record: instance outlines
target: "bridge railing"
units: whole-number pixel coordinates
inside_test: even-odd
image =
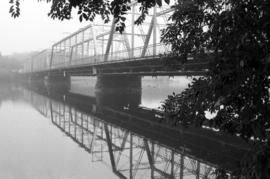
[[[142,55],[142,53],[144,49],[144,47],[139,47],[132,49],[129,51],[116,51],[109,55],[108,60],[109,61],[113,61],[124,60],[129,61],[127,60],[132,60],[152,56],[158,56],[162,55],[167,54],[170,52],[170,47],[160,43],[158,44],[154,44],[150,45],[146,48],[146,52],[145,55]],[[128,54],[134,54],[132,55],[128,56],[130,55]]]
[[[105,55],[101,55],[85,56],[81,58],[73,59],[71,60],[65,56],[61,55],[63,56],[58,55],[58,58],[63,60],[59,60],[60,62],[53,65],[52,68],[58,68],[63,67],[67,68],[68,67],[72,67],[82,65],[90,65],[106,63],[111,63],[119,61],[123,61],[142,60],[148,57],[152,57],[152,58],[161,56],[170,53],[170,46],[168,45],[163,44],[159,43],[160,44],[149,45],[146,50],[146,52],[144,56],[142,56],[142,52],[144,48],[145,47],[139,47],[132,49],[129,51],[123,50],[114,52],[109,54],[107,61],[105,61]],[[133,54],[132,56],[129,54]]]

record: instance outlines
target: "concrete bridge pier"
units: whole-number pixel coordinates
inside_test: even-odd
[[[51,89],[59,91],[68,91],[70,90],[71,82],[71,77],[69,75],[61,74],[55,74],[57,75],[52,74],[48,74],[45,78],[45,85],[50,89]]]
[[[96,86],[97,91],[107,92],[110,91],[119,91],[128,92],[137,91],[141,91],[141,77],[139,76],[127,76],[123,75],[123,76],[120,75],[114,76],[101,75],[97,77],[97,81]]]
[[[96,91],[97,101],[98,105],[112,106],[116,107],[125,106],[133,107],[138,106],[141,102],[141,77],[137,76],[98,76],[97,78],[96,87]]]

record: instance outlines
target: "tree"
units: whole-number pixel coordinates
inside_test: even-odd
[[[173,53],[184,58],[190,55],[201,53],[211,54],[209,70],[206,76],[195,79],[183,93],[170,95],[163,105],[166,118],[173,119],[176,125],[196,125],[201,126],[206,125],[235,135],[239,135],[244,139],[249,140],[253,139],[255,152],[251,160],[245,162],[246,170],[242,169],[242,174],[247,178],[270,178],[270,156],[269,152],[270,144],[270,89],[270,60],[269,56],[270,48],[270,1],[265,0],[179,0],[175,7],[175,11],[171,18],[173,22],[163,32],[163,42],[172,45],[172,49]],[[206,116],[206,111],[213,113],[214,117],[210,118]]]
[[[48,15],[52,18],[62,20],[71,18],[71,14],[73,10],[76,10],[80,21],[84,20],[88,20],[93,21],[97,15],[101,16],[105,23],[110,22],[110,15],[113,15],[116,26],[116,31],[122,31],[125,27],[125,14],[130,10],[130,6],[131,0],[37,0],[40,1],[46,1],[47,3],[51,3],[51,9]],[[141,16],[137,19],[135,23],[138,24],[142,23],[145,18],[145,15],[148,14],[148,9],[156,5],[162,6],[162,0],[137,0],[140,5]],[[10,0],[11,5],[10,10],[11,15],[15,18],[19,17],[20,13],[20,4],[21,0]],[[169,4],[171,0],[165,0],[166,3]]]

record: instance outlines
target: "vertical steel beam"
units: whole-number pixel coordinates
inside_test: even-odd
[[[55,46],[53,44],[51,51],[51,55],[50,59],[49,68],[51,71],[53,60],[54,54],[54,50]]]
[[[126,130],[124,136],[121,146],[121,150],[123,150],[125,146],[128,136],[129,132],[127,131]]]
[[[104,124],[105,133],[106,137],[106,140],[108,147],[110,158],[113,171],[117,170],[116,169],[116,167],[113,153],[112,144],[112,143],[109,130],[108,127],[108,125],[106,124]]]
[[[102,36],[102,54],[104,54],[104,36]],[[103,27],[103,32],[104,30],[104,25]]]
[[[122,153],[123,149],[124,151],[125,146],[128,136],[129,132],[128,134],[128,131],[125,131],[124,137],[122,142],[121,145],[118,157],[116,161],[118,163],[121,157]]]
[[[89,42],[90,44],[89,39],[87,43],[87,48],[86,53],[88,57],[89,55]]]
[[[147,141],[147,139],[142,139],[144,140],[144,144],[147,155],[148,160],[150,165],[151,171],[151,178],[154,179],[154,171],[158,172],[159,174],[163,175],[164,178],[170,178],[172,177],[168,174],[155,167],[155,163],[153,158],[154,154],[154,143],[152,143],[152,147],[151,152]]]
[[[153,177],[154,166],[153,162],[153,158],[151,153],[150,150],[147,139],[143,139],[144,143],[145,151],[146,149],[147,156],[151,170],[151,177]]]
[[[156,45],[157,31],[157,24],[156,9],[156,5],[153,10],[154,11],[153,14],[153,20],[154,18],[153,22],[154,20],[153,25],[153,54],[155,57],[156,53]]]
[[[82,50],[81,54],[82,52],[82,59],[84,56],[84,40],[85,32],[84,34],[85,31],[80,32],[82,33],[82,47],[81,52]]]
[[[64,40],[63,44],[64,43],[63,53],[64,65],[66,65],[66,60],[67,62],[66,58],[67,46],[67,40]]]
[[[96,37],[96,33],[94,27],[95,26],[91,26],[92,36],[94,48],[94,55],[96,58],[97,52],[97,44],[96,39],[97,41]],[[96,64],[96,60],[97,60],[95,57],[95,62]]]
[[[75,52],[75,60],[77,59],[78,53],[77,55],[78,51],[78,46],[77,45],[78,41],[77,36],[79,34],[75,34],[75,46],[74,44]]]
[[[171,175],[173,179],[174,177],[174,152],[172,149],[171,154]]]
[[[63,115],[64,121],[64,130],[66,130],[66,122],[65,109],[65,104],[63,105],[64,107],[63,113],[64,117]]]
[[[112,45],[112,42],[115,29],[115,19],[113,19],[110,32],[109,37],[106,48],[104,59],[105,62],[108,60],[110,49]]]
[[[75,132],[74,130],[75,135],[75,139],[77,139],[77,111],[75,111],[75,126],[74,124],[75,128]]]
[[[68,41],[68,48],[70,51],[71,48],[71,44],[72,46],[71,41],[71,36]]]
[[[133,137],[131,132],[130,135],[130,177],[128,178],[133,179]]]
[[[81,113],[81,131],[82,135],[81,133],[82,140],[81,141],[83,145],[84,143],[84,133],[83,120],[83,113]]]
[[[113,172],[120,178],[122,179],[126,179],[126,177],[116,169],[115,161],[113,153],[112,144],[112,140],[110,136],[110,131],[109,133],[108,125],[104,123],[105,134],[106,136],[106,140],[109,152],[110,159],[112,167]]]
[[[93,151],[93,148],[95,147],[93,147],[96,140],[97,133],[95,121],[94,123],[94,127],[93,131],[94,129],[92,139],[90,145],[90,151]],[[88,121],[87,123],[87,130],[88,128]]]
[[[61,107],[59,103],[58,105],[58,112],[57,110],[58,114],[59,125],[61,128]]]
[[[72,123],[74,121],[73,117],[72,108],[70,107],[69,111],[70,115],[71,119],[70,117]]]
[[[68,130],[70,134],[71,132],[71,123],[72,117],[71,108],[69,106],[69,129]]]
[[[184,175],[184,156],[185,155],[181,154],[180,165],[180,179],[183,179]]]
[[[132,15],[131,19],[132,17],[131,24],[131,35],[132,33],[131,40],[131,58],[134,58],[134,47],[135,45],[134,40],[135,26],[134,24],[135,20],[135,5],[138,3],[133,3],[131,9],[132,7]]]
[[[111,54],[112,57],[114,52],[114,46],[116,45],[114,44],[114,40],[112,40],[112,42],[111,42],[111,47],[110,48],[109,54]],[[110,57],[108,56],[108,57]],[[108,58],[108,59],[110,59]],[[115,60],[113,59],[113,60]]]
[[[154,173],[155,165],[155,161],[154,157],[155,153],[154,143],[152,142],[151,150],[152,162],[153,167],[151,167],[151,178],[154,179]]]
[[[62,40],[59,44],[58,54],[57,58],[60,62],[61,65],[62,63]]]
[[[73,53],[74,47],[73,49],[74,45],[73,43],[75,43],[71,41],[74,36],[71,36],[69,39],[69,47],[70,51],[69,58],[69,63],[67,64],[71,65],[72,61]]]
[[[152,34],[153,28],[155,21],[155,17],[153,14],[151,21],[147,34],[144,44],[144,46],[142,52],[141,57],[145,57],[145,56],[147,50],[151,35]]]
[[[73,53],[74,49],[73,45],[70,50],[69,64],[70,66],[72,62]]]
[[[200,163],[201,162],[197,161],[196,174],[196,179],[200,179]]]
[[[89,131],[89,121],[88,116],[86,122],[87,122],[86,125],[87,131]],[[91,119],[91,118],[90,117],[90,119]]]
[[[50,107],[51,121],[54,122],[54,118],[53,113],[52,103],[50,99],[49,101]],[[31,92],[31,94],[32,94],[32,93]]]
[[[129,41],[127,36],[125,32],[124,31],[122,35],[121,35],[125,44],[125,46],[129,56],[129,58],[132,58],[132,53],[130,47]],[[134,36],[134,34],[131,35]]]

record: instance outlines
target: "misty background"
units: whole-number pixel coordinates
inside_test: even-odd
[[[42,50],[49,48],[55,42],[84,26],[90,23],[88,22],[80,22],[74,13],[74,19],[61,21],[52,19],[48,17],[48,13],[50,9],[50,4],[43,2],[38,2],[35,0],[30,0],[24,1],[21,5],[21,13],[20,17],[16,19],[12,18],[9,12],[10,5],[8,0],[0,1],[0,79],[1,81],[9,79],[11,77],[21,69],[23,62]]]

